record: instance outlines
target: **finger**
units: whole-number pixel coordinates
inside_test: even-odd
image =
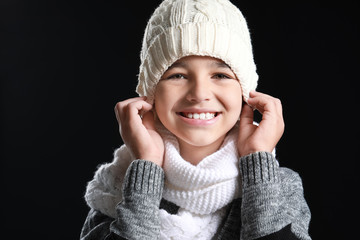
[[[121,136],[122,134],[122,137],[124,133],[132,133],[134,137],[135,136],[140,136],[144,134],[145,126],[144,127],[140,113],[149,111],[152,109],[152,105],[142,100],[139,100],[135,101],[130,101],[130,103],[125,106],[121,106],[121,112],[117,109],[116,111],[118,115],[118,122]]]
[[[118,109],[115,105],[114,112],[115,110],[115,115],[118,122],[119,124],[120,120],[118,110]]]
[[[257,109],[262,115],[266,111],[274,112],[278,112],[278,99],[277,99],[265,94],[261,94],[259,95],[258,95],[248,99],[248,103],[253,107]]]
[[[115,112],[120,120],[124,117],[133,117],[137,115],[142,115],[143,113],[144,112],[149,111],[152,107],[152,105],[147,102],[143,100],[145,98],[132,98],[134,99],[130,99],[117,103],[115,107]]]
[[[275,106],[279,113],[281,112],[282,114],[282,105],[280,99],[279,99],[267,94],[255,91],[251,91],[249,96],[251,97],[249,99],[257,98],[258,97],[262,98],[266,101],[268,101]],[[260,102],[260,105],[265,106],[265,104],[261,104]],[[250,100],[251,103],[254,100]]]
[[[269,95],[264,93],[253,90],[249,93],[250,98],[260,96],[267,97],[271,97],[269,98],[273,97]]]
[[[264,110],[264,108],[267,102],[266,101],[263,96],[256,96],[258,97],[253,97],[248,99],[248,104],[253,108],[257,110],[262,114],[263,114]]]
[[[146,96],[141,96],[143,97],[136,97],[127,99],[120,102],[118,103],[123,103],[121,104],[126,105],[132,102],[138,101],[141,100],[145,101],[147,98]]]
[[[138,100],[140,101],[135,101],[128,104],[129,105],[125,107],[125,110],[127,114],[125,115],[129,118],[130,122],[134,117],[137,118],[137,117],[142,118],[144,113],[145,113],[151,110],[152,109],[152,105],[144,101]]]
[[[142,97],[140,97],[130,98],[123,101],[121,101],[116,104],[114,110],[115,108],[115,114],[116,112],[119,116],[121,113],[123,108],[129,104],[137,101],[146,101],[147,98],[144,96]]]

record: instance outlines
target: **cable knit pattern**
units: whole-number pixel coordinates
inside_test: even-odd
[[[171,210],[172,203],[161,198],[161,193],[164,188],[164,171],[156,164],[143,160],[136,160],[131,163],[127,170],[124,181],[123,200],[116,207],[118,213],[115,219],[104,215],[97,209],[91,209],[81,232],[81,239],[85,240],[104,239],[110,236],[131,239],[218,239],[275,239],[311,239],[308,233],[308,228],[311,214],[303,196],[303,190],[300,178],[298,174],[289,169],[279,167],[277,162],[271,153],[264,152],[258,152],[240,158],[240,166],[243,183],[243,193],[242,198],[235,199],[229,205],[210,214],[195,214],[185,209],[174,206],[177,210]],[[105,193],[109,189],[103,189]]]
[[[165,177],[165,186],[163,198],[193,213],[200,214],[208,214],[213,213],[231,202],[234,198],[239,197],[240,189],[239,179],[238,158],[236,146],[237,131],[233,131],[226,138],[221,148],[216,152],[202,160],[199,164],[195,166],[186,161],[180,156],[178,143],[175,137],[170,135],[166,136],[165,144],[166,152],[164,164]]]
[[[180,207],[197,214],[205,214],[212,213],[221,208],[235,198],[241,196],[241,179],[239,175],[237,150],[235,145],[238,129],[238,125],[229,133],[219,151],[205,158],[196,166],[194,166],[182,159],[179,153],[179,147],[176,137],[165,128],[161,123],[157,123],[156,128],[163,138],[165,142],[165,159],[163,168],[165,172],[165,187],[163,195],[165,199],[174,203]],[[93,180],[88,183],[85,195],[85,200],[90,207],[98,210],[107,216],[116,217],[115,207],[122,199],[122,190],[123,179],[127,169],[133,160],[126,146],[124,144],[114,152],[114,158],[112,163],[106,163],[100,166],[96,172]],[[275,148],[273,154],[275,157]]]
[[[180,156],[178,143],[176,137],[167,130],[161,124],[157,124],[157,129],[164,139],[165,145],[165,159],[163,168],[165,175],[165,184],[163,192],[163,198],[174,203],[180,207],[179,212],[175,215],[170,214],[160,209],[161,239],[210,239],[216,232],[226,213],[226,205],[239,196],[241,192],[241,188],[238,163],[239,159],[236,148],[236,142],[238,129],[236,127],[228,134],[219,150],[211,155],[205,158],[196,166],[192,165],[186,161]],[[133,161],[125,145],[115,151],[114,162],[105,164],[99,167],[93,180],[88,184],[85,199],[90,207],[99,211],[106,215],[116,218],[116,206],[123,198],[121,189],[123,184],[123,180],[130,163]]]
[[[149,102],[153,102],[154,96],[155,88],[159,80],[165,71],[177,60],[183,57],[191,55],[211,56],[222,60],[229,65],[236,75],[242,88],[242,93],[245,101],[247,101],[250,91],[256,89],[258,78],[252,50],[250,35],[246,21],[239,9],[228,0],[164,0],[153,13],[148,22],[143,39],[140,57],[141,62],[139,71],[138,84],[136,90],[140,96],[147,96]]]
[[[181,208],[176,215],[172,215],[161,209],[160,211],[161,227],[161,239],[168,240],[180,240],[187,239],[191,240],[196,239],[211,239],[216,233],[223,219],[226,214],[226,207],[219,210],[212,214],[201,215],[197,214],[193,214]]]
[[[165,146],[165,157],[163,169],[165,174],[165,182],[162,197],[180,207],[178,214],[171,214],[161,209],[159,213],[161,239],[210,239],[216,234],[226,212],[227,206],[236,198],[241,197],[242,188],[236,143],[238,131],[238,124],[228,133],[222,145],[218,151],[204,158],[199,164],[195,166],[184,160],[179,153],[179,145],[175,136],[164,127],[161,123],[157,122],[156,128],[164,140]],[[104,214],[113,218],[117,218],[116,206],[123,198],[122,188],[124,184],[124,177],[130,165],[134,161],[125,145],[115,151],[113,162],[101,165],[96,172],[93,180],[88,183],[85,197],[86,201],[91,208],[98,210]],[[248,175],[260,164],[267,167],[266,163],[246,161],[240,164],[242,171],[247,173],[244,180],[245,187],[254,176]],[[266,177],[267,170],[265,167],[261,176]],[[140,181],[131,181],[137,184]],[[278,166],[277,160],[274,165]]]
[[[163,138],[165,142],[165,159],[163,168],[165,172],[165,186],[163,197],[167,200],[176,204],[180,207],[197,214],[205,214],[212,213],[226,205],[233,199],[241,196],[241,178],[239,177],[238,160],[237,152],[235,143],[237,138],[238,126],[235,126],[227,136],[219,151],[205,158],[196,166],[194,166],[182,159],[179,153],[179,147],[176,137],[165,128],[161,123],[157,123],[156,128]],[[85,200],[90,207],[98,210],[107,216],[116,217],[115,207],[122,199],[122,190],[123,179],[130,164],[133,160],[126,146],[124,144],[114,152],[114,158],[112,163],[106,163],[100,166],[96,172],[93,180],[88,183],[85,195]],[[275,148],[272,153],[275,157]]]
[[[168,167],[173,166],[175,171],[171,172],[172,168],[167,172],[155,164],[144,160],[132,160],[125,145],[115,151],[113,163],[101,165],[96,173],[94,178],[88,185],[85,198],[88,204],[92,208],[82,231],[82,239],[95,239],[112,231],[116,235],[132,239],[217,239],[238,239],[240,233],[240,239],[256,239],[276,232],[277,236],[296,236],[300,239],[311,239],[308,234],[308,226],[311,214],[303,196],[303,189],[299,175],[289,169],[280,168],[273,154],[265,152],[258,152],[240,158],[238,171],[232,167],[233,157],[227,149],[233,149],[236,138],[237,126],[228,135],[220,149],[206,158],[196,166],[189,164],[178,156],[178,145],[173,136],[168,134],[167,129],[159,129],[165,141],[166,147],[166,160]],[[240,181],[238,187],[242,186],[241,192],[232,191],[231,177],[226,178],[222,171],[228,172]],[[166,205],[160,207],[161,198],[179,206],[178,210],[167,212]],[[196,208],[186,205],[187,201],[192,201]],[[242,193],[241,202],[237,197]],[[217,169],[219,173],[214,173],[212,169]],[[102,213],[113,218],[108,219]],[[111,222],[110,228],[107,224]]]

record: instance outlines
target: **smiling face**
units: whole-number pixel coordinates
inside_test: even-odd
[[[176,136],[179,141],[181,156],[184,149],[206,149],[209,153],[217,150],[221,145],[228,131],[234,126],[238,119],[241,111],[242,103],[242,96],[241,87],[235,75],[229,67],[222,61],[216,58],[200,56],[189,56],[180,59],[171,66],[163,75],[156,88],[155,95],[155,107],[157,115],[160,120],[165,127]]]

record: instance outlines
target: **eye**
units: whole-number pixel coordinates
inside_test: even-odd
[[[216,73],[218,74],[213,75],[213,78],[218,79],[231,79],[233,78],[225,74],[220,73]]]
[[[177,73],[177,74],[170,75],[170,76],[165,79],[185,79],[186,77],[182,74]]]

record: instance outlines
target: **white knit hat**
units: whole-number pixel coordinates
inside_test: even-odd
[[[147,24],[144,35],[141,53],[141,62],[136,91],[141,96],[147,96],[149,102],[153,102],[155,89],[156,85],[163,74],[174,62],[183,57],[191,55],[209,56],[217,58],[222,60],[229,65],[239,80],[242,88],[244,100],[247,101],[250,91],[256,89],[258,78],[254,61],[249,31],[245,19],[239,9],[228,0],[164,0],[154,12]]]

